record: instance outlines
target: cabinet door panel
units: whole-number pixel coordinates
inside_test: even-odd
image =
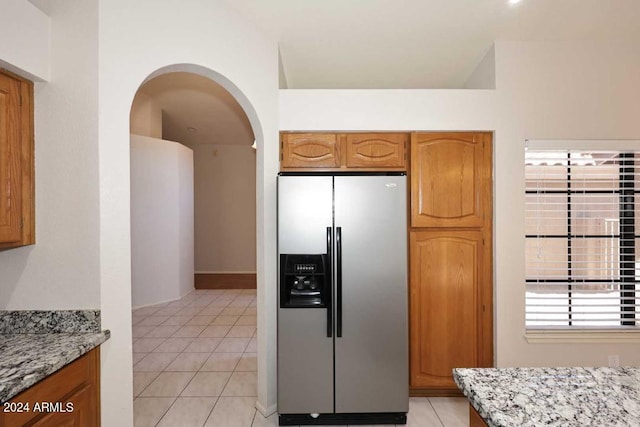
[[[59,402],[53,402],[64,405],[56,412],[52,412],[37,420],[32,426],[35,427],[95,427],[100,424],[96,417],[96,412],[95,391],[92,386],[87,385],[82,388],[70,396]]]
[[[11,401],[29,405],[29,412],[22,412],[0,413],[0,427],[37,426],[65,426],[92,427],[100,425],[99,378],[99,348],[95,348],[79,358],[14,397]]]
[[[413,133],[412,137],[411,156],[412,190],[412,227],[479,227],[483,225],[484,200],[485,186],[490,186],[490,172],[486,174],[490,164],[485,155],[490,152],[490,146],[482,133]]]
[[[316,133],[312,134],[284,134],[282,138],[281,169],[294,168],[340,168],[340,151],[339,142],[337,134],[327,134]]]
[[[483,258],[482,231],[420,231],[411,233],[410,239],[411,301],[411,386],[448,389],[456,389],[452,377],[452,369],[456,367],[479,367],[478,352],[479,319],[478,314],[479,285],[482,275]]]
[[[405,168],[405,150],[408,134],[401,134],[369,133],[365,134],[347,134],[346,137],[347,142],[346,147],[346,163],[347,167],[360,168]]]
[[[0,74],[0,190],[0,239],[0,243],[18,242],[21,237],[21,178],[20,123],[20,82],[8,76]]]

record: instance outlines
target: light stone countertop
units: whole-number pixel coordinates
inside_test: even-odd
[[[490,427],[535,426],[581,427],[590,426],[640,426],[640,368],[634,367],[610,368],[606,367],[572,367],[567,368],[493,368],[453,369],[454,380],[472,405]]]
[[[110,338],[110,331],[100,331],[100,312],[96,310],[67,310],[65,311],[0,311],[0,403],[4,403],[21,392],[70,363]]]

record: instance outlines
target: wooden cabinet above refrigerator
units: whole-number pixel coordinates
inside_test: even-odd
[[[381,132],[369,133],[294,133],[282,132],[281,137],[280,153],[281,171],[388,171],[405,171],[407,162],[407,148],[409,137],[409,133],[385,133]]]

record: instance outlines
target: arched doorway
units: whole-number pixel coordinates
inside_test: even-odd
[[[198,203],[199,176],[216,165],[208,160],[200,161],[204,153],[219,160],[220,154],[252,158],[251,171],[238,168],[228,169],[228,173],[240,172],[237,177],[227,177],[236,183],[242,177],[245,183],[252,180],[253,192],[245,191],[230,198],[224,191],[215,193],[218,199],[238,200],[250,193],[253,224],[244,224],[245,229],[253,226],[253,242],[240,251],[243,255],[252,250],[253,272],[256,268],[255,211],[255,149],[253,131],[249,143],[237,144],[240,150],[203,143],[185,144],[179,135],[180,128],[191,134],[198,133],[207,123],[194,124],[174,123],[177,119],[162,108],[154,108],[152,99],[147,99],[143,108],[146,115],[147,136],[132,136],[131,170],[132,282],[134,312],[133,317],[134,414],[157,423],[161,414],[163,422],[174,423],[186,413],[215,425],[215,418],[233,406],[237,415],[254,418],[257,386],[256,290],[234,289],[198,290],[184,295],[185,283],[175,285],[174,298],[169,294],[139,303],[140,274],[136,265],[141,253],[146,256],[161,244],[151,227],[146,233],[156,239],[147,243],[147,247],[140,251],[136,227],[142,227],[155,212],[140,210],[139,205],[154,205],[147,199],[154,193],[161,194],[162,202],[173,206],[185,202],[184,191],[196,193],[196,236],[208,234],[198,224],[198,205],[207,206],[206,202]],[[158,257],[168,256],[167,260],[145,261],[151,273],[158,262],[165,267],[175,261],[176,277],[184,282],[184,261],[195,258],[195,271],[202,270],[198,263],[198,246],[206,249],[207,243],[198,242],[196,238],[195,251],[179,253],[159,251]],[[174,66],[152,73],[138,90],[172,75],[187,74],[196,81],[206,80],[215,85],[209,71],[200,69],[201,73],[175,71],[181,67]],[[164,229],[174,228],[172,235],[187,235],[189,223],[180,222],[191,213],[188,209],[172,213],[174,217]],[[167,200],[168,189],[175,183],[169,181],[185,175],[184,169],[189,167],[191,158],[194,179],[189,189],[189,182],[175,185],[178,189],[173,200]],[[235,102],[250,129],[254,127],[241,105]],[[141,174],[133,169],[146,157]],[[153,284],[141,283],[150,287],[167,277],[158,276]],[[132,107],[132,125],[135,110],[140,109],[135,100]],[[140,186],[141,175],[148,188],[133,188]],[[177,140],[187,147],[178,147],[171,140]],[[173,241],[174,246],[185,246],[179,241]],[[222,89],[230,99],[235,97]],[[196,97],[202,93],[190,93]],[[246,204],[242,211],[249,209]]]

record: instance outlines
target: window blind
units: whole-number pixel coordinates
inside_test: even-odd
[[[526,322],[528,328],[627,328],[640,326],[640,212],[640,143],[623,143],[615,148],[617,141],[585,142],[542,141],[538,143],[529,142],[525,154]]]

